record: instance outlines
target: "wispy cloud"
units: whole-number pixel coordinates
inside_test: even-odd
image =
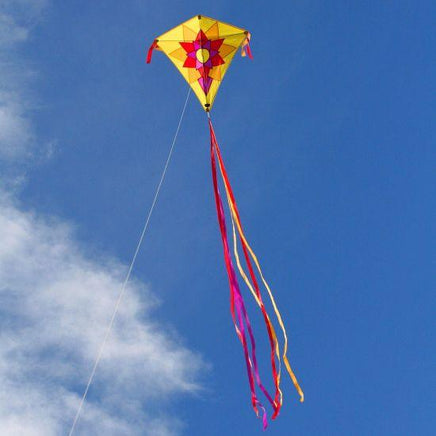
[[[0,181],[3,186],[22,181],[25,167],[36,158],[51,152],[52,144],[40,144],[36,147],[37,142],[30,116],[36,105],[30,89],[36,74],[27,61],[19,54],[19,50],[29,39],[31,31],[42,15],[47,2],[43,0],[0,0],[0,161],[2,176]]]
[[[29,108],[28,102],[25,96],[27,82],[26,77],[29,73],[28,69],[23,66],[21,61],[15,53],[18,46],[27,40],[29,33],[28,22],[34,17],[37,12],[32,6],[27,10],[23,7],[23,3],[0,0],[0,7],[0,158],[9,160],[24,157],[28,152],[28,148],[32,141],[32,131],[30,122],[27,115]]]
[[[127,267],[114,259],[91,256],[86,248],[76,242],[70,225],[54,217],[41,216],[37,211],[29,211],[17,200],[5,181],[7,172],[31,158],[36,140],[30,114],[32,104],[27,89],[31,72],[16,55],[17,47],[28,39],[31,27],[40,15],[46,1],[22,0],[0,0],[0,156],[3,186],[0,193],[0,434],[11,435],[51,435],[64,434],[70,425],[112,312]],[[198,376],[204,365],[200,357],[188,349],[172,329],[166,329],[152,320],[152,310],[158,303],[143,283],[134,280],[128,288],[77,429],[77,434],[133,435],[137,434],[168,435],[178,434],[183,424],[169,413],[173,395],[196,392]]]
[[[0,428],[3,434],[33,434],[44,435],[59,434],[73,417],[80,396],[77,392],[84,385],[110,317],[125,268],[115,261],[89,259],[74,241],[70,228],[64,223],[19,210],[8,198],[0,198],[0,302],[0,386]],[[80,426],[88,434],[95,434],[93,428],[98,425],[99,435],[106,426],[105,434],[143,434],[149,424],[156,427],[151,434],[172,434],[158,426],[170,427],[168,417],[153,418],[153,413],[162,414],[162,406],[174,393],[195,392],[198,388],[195,380],[202,365],[201,359],[180,344],[178,339],[164,332],[151,318],[151,311],[156,302],[154,298],[143,284],[135,281],[128,290],[102,361]]]

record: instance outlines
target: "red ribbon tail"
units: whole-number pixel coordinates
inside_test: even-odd
[[[241,52],[242,56],[248,56],[252,61],[253,57],[250,46],[251,35],[248,31],[246,34],[247,35],[246,38],[242,44],[242,47]]]
[[[245,239],[241,236],[240,240],[244,253],[245,258],[256,294],[259,298],[261,310],[263,315],[267,330],[270,344],[272,372],[276,390],[274,401],[259,380],[259,385],[264,394],[268,399],[274,410],[272,417],[273,420],[278,416],[281,406],[281,397],[279,385],[279,375],[278,377],[275,356],[275,342],[270,321],[264,305],[262,299],[259,287],[250,259],[247,246]],[[218,160],[224,183],[227,187],[230,200],[236,213],[236,218],[241,226],[239,214],[235,198],[233,192],[217,141],[215,135],[211,120],[209,120],[211,137],[211,141],[217,154]]]
[[[211,161],[215,200],[217,209],[218,220],[223,244],[225,262],[229,279],[231,298],[232,304],[231,309],[232,315],[238,335],[243,347],[251,393],[252,405],[257,416],[259,417],[259,408],[262,413],[263,428],[267,428],[267,415],[265,409],[258,399],[255,390],[254,382],[257,384],[274,409],[274,417],[276,417],[280,408],[278,401],[278,391],[274,401],[261,382],[256,355],[256,343],[245,305],[237,280],[235,271],[233,267],[227,236],[224,210],[218,186],[215,154],[217,154],[221,167],[222,161],[212,124],[209,116],[209,125],[211,141]],[[275,369],[274,353],[273,355],[274,375],[275,380],[277,381],[277,375]],[[251,358],[250,356],[248,345],[251,344]],[[227,173],[225,177],[224,183],[228,182]],[[245,331],[249,334],[247,339]],[[236,306],[236,317],[234,312]]]
[[[154,40],[149,49],[147,54],[146,63],[149,64],[151,62],[153,50],[157,47],[157,42],[158,41]]]
[[[245,49],[246,53],[251,60],[253,60],[253,56],[251,50],[249,42],[248,41],[245,47]]]

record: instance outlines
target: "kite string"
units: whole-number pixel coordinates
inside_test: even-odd
[[[85,389],[78,407],[74,420],[70,429],[69,436],[73,435],[74,431],[89,390],[93,380],[105,346],[111,331],[128,282],[147,229],[165,177],[173,152],[174,148],[189,99],[191,92],[191,88],[189,88],[180,117],[164,167],[150,208],[144,225],[127,273],[114,308],[111,319],[105,333],[105,335],[100,347]]]

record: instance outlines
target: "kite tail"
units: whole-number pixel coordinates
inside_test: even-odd
[[[252,406],[257,416],[259,416],[259,407],[262,411],[262,417],[264,430],[267,426],[267,420],[265,408],[258,399],[256,393],[254,383],[255,380],[269,401],[273,404],[273,400],[261,383],[257,365],[255,340],[242,295],[240,291],[231,258],[227,235],[224,210],[218,186],[215,155],[215,148],[211,140],[211,158],[212,174],[216,206],[218,219],[223,246],[225,263],[229,280],[231,313],[237,334],[242,344],[246,365],[247,372],[251,393]],[[250,357],[245,330],[245,324],[248,331],[251,347],[251,359]]]
[[[273,419],[278,415],[281,405],[281,392],[279,388],[279,377],[276,370],[274,354],[275,348],[277,348],[277,355],[279,356],[277,341],[274,330],[268,316],[262,303],[264,318],[266,317],[268,332],[270,338],[272,358],[273,376],[276,387],[276,392],[274,400],[272,398],[261,382],[257,367],[257,363],[255,353],[253,348],[253,355],[254,371],[257,384],[272,406],[274,410]],[[214,181],[214,188],[215,186],[216,175],[215,152],[217,151],[216,146],[216,139],[213,130],[212,124],[210,122],[211,134],[211,148],[212,170]],[[220,209],[219,216],[220,226],[224,219],[224,213],[222,210],[222,204],[220,198],[218,197],[220,208],[217,204],[217,210]],[[235,256],[238,266],[241,272],[239,257],[237,253],[236,246],[235,232],[233,230],[234,240]],[[228,257],[230,264],[231,260],[227,240],[223,243],[225,247],[225,257]],[[249,333],[252,344],[255,344],[251,328],[249,328]],[[251,291],[252,287],[245,275],[242,273],[245,280]],[[232,267],[232,278],[237,284],[235,274]],[[218,187],[215,191],[216,200],[219,195]],[[251,267],[251,263],[249,263],[252,276],[255,276]],[[256,281],[257,291],[259,296],[261,299],[258,287]],[[220,212],[222,212],[222,221],[220,218]],[[234,230],[233,216],[232,218],[232,225]],[[245,253],[247,257],[246,248],[244,246]],[[254,293],[255,299],[259,298]],[[242,311],[246,312],[244,306]]]
[[[243,231],[237,206],[217,141],[215,135],[211,120],[209,115],[209,124],[211,140],[211,153],[216,153],[221,174],[226,192],[227,199],[231,215],[233,231],[233,243],[234,253],[239,272],[250,290],[256,302],[261,310],[267,330],[270,344],[272,373],[276,391],[274,400],[272,404],[274,411],[272,418],[274,419],[279,413],[282,403],[282,393],[280,389],[281,365],[280,358],[282,357],[287,371],[296,389],[300,396],[300,401],[304,402],[304,394],[289,363],[287,355],[288,345],[287,333],[280,313],[277,306],[270,288],[263,275],[257,258],[247,241]],[[284,338],[283,353],[281,356],[280,348],[275,331],[264,305],[257,280],[253,268],[250,256],[255,264],[262,281],[267,291]],[[244,256],[252,283],[251,284],[241,265],[238,253],[235,223],[244,254]],[[276,357],[278,362],[278,372],[276,365]],[[260,388],[264,391],[263,387],[260,383]]]
[[[151,61],[152,60],[152,56],[153,50],[157,48],[158,46],[158,41],[156,40],[155,39],[149,48],[149,49],[147,53],[146,63],[149,64]]]
[[[248,56],[251,59],[253,59],[253,56],[251,51],[250,44],[251,34],[248,32],[246,32],[247,37],[246,38],[243,42],[241,48],[241,53],[242,57]]]

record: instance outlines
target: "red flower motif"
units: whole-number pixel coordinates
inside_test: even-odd
[[[200,74],[198,81],[206,96],[209,91],[213,78],[209,76],[210,71],[215,67],[224,64],[225,62],[219,54],[219,49],[223,43],[224,39],[209,40],[202,30],[200,30],[197,35],[196,39],[192,42],[181,42],[180,44],[186,52],[187,56],[185,61],[182,67],[196,69]]]

